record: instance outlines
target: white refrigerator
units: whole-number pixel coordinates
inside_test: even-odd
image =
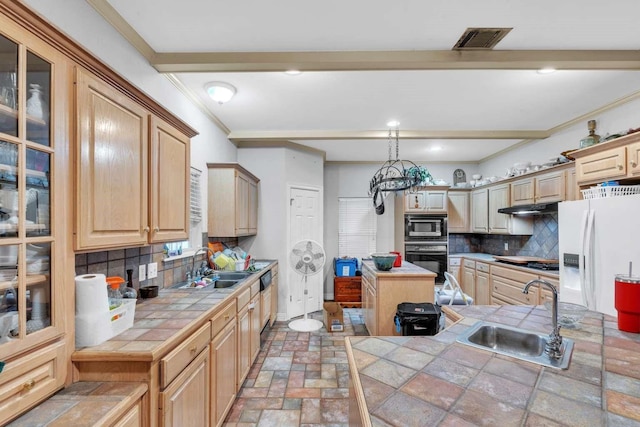
[[[614,301],[615,297],[615,275],[620,274],[629,275],[629,263],[632,262],[634,276],[640,276],[640,195],[630,195],[558,203],[559,256],[560,260],[560,300],[585,305],[590,309],[617,317]]]

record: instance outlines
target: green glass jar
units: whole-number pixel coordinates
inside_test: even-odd
[[[596,120],[589,120],[588,125],[589,135],[584,138],[580,141],[580,145],[579,148],[585,148],[596,144],[600,142],[600,135],[595,134],[596,124]]]

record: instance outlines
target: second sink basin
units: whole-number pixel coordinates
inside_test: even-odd
[[[253,273],[247,272],[237,271],[239,272],[218,272],[214,273],[219,277],[219,280],[236,280],[236,281],[244,279],[251,275]]]
[[[546,335],[498,324],[487,322],[479,322],[457,337],[457,342],[493,352],[550,367],[562,369],[568,369],[573,349],[573,341],[563,337],[562,349],[564,353],[560,359],[552,359],[544,352],[548,339]]]

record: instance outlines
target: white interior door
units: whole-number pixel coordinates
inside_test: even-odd
[[[289,242],[286,256],[290,257],[291,250],[296,243],[302,240],[312,240],[323,246],[322,238],[323,234],[322,227],[322,208],[320,204],[321,199],[320,190],[307,188],[291,187],[289,197],[290,205],[289,220]],[[289,290],[288,307],[287,311],[289,318],[297,317],[303,315],[305,309],[304,300],[305,278],[294,271],[292,267],[287,265]],[[322,268],[318,273],[307,276],[306,285],[308,292],[306,296],[306,311],[309,313],[320,310],[322,306],[323,282],[323,273]]]

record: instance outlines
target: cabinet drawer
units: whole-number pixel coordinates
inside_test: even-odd
[[[522,294],[523,285],[519,283],[506,279],[496,277],[492,277],[492,297],[506,300],[515,304],[534,305],[538,305],[539,297],[538,298],[539,291],[537,286],[531,286],[528,294]]]
[[[492,276],[496,276],[509,279],[521,283],[522,288],[528,281],[539,278],[537,275],[521,271],[515,269],[498,266],[494,265],[491,271]]]
[[[166,388],[176,376],[207,346],[211,339],[211,325],[207,323],[195,332],[174,350],[165,357],[161,359],[160,364],[161,371],[160,384],[161,388]]]
[[[222,331],[227,324],[235,319],[236,314],[237,310],[237,305],[235,299],[229,303],[211,319],[211,338],[213,338],[221,331]]]
[[[476,262],[476,270],[484,272],[489,273],[489,268],[490,268],[489,264],[482,263],[478,262]]]
[[[466,267],[470,268],[475,269],[475,261],[468,259],[464,259],[463,265]]]
[[[0,375],[0,426],[9,420],[50,395],[63,386],[65,378],[65,354],[64,343],[60,342],[41,350],[32,353],[20,358],[14,362],[7,363]]]

